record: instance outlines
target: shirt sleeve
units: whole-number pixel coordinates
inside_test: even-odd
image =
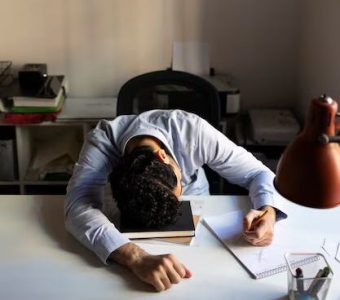
[[[120,233],[117,229],[101,211],[104,195],[104,188],[107,183],[109,173],[111,173],[113,162],[119,158],[104,128],[104,123],[100,124],[89,134],[87,139],[84,144],[78,161],[75,165],[72,177],[68,185],[64,208],[65,220],[65,226],[68,231],[85,246],[96,253],[101,260],[106,264],[109,256],[114,250],[130,241]]]
[[[257,209],[267,205],[273,206],[277,212],[277,221],[288,216],[279,208],[283,206],[275,190],[273,182],[275,174],[260,161],[256,159],[253,155],[242,147],[238,146],[217,130],[202,118],[199,127],[199,135],[198,148],[200,159],[218,174],[232,183],[248,189],[253,208]]]

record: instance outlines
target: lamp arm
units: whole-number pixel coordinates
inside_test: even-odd
[[[325,134],[321,134],[318,138],[318,142],[322,144],[335,143],[340,143],[340,136],[337,135],[333,136]],[[338,120],[336,120],[335,123],[335,129],[340,129],[340,121]],[[340,119],[340,112],[337,112],[335,115],[336,118],[339,119]]]
[[[323,134],[318,137],[318,141],[322,144],[335,143],[340,143],[340,136],[330,136],[326,134]]]
[[[340,129],[340,121],[338,121],[336,120],[335,124],[335,128],[338,129]],[[340,112],[337,112],[336,114],[336,118],[340,119]]]

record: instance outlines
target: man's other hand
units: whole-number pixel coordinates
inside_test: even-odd
[[[274,208],[270,206],[266,206],[259,210],[250,210],[244,218],[243,231],[243,235],[246,240],[253,245],[258,246],[266,246],[272,243],[274,232],[274,228],[276,217],[276,212]],[[268,212],[261,218],[260,218],[266,209]]]
[[[128,267],[139,279],[151,285],[159,292],[170,288],[173,284],[177,284],[184,278],[189,278],[192,276],[191,271],[184,266],[173,254],[155,255],[151,255],[133,243],[129,243],[122,246],[116,250],[110,255],[110,259]]]

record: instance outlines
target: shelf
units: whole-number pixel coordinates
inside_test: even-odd
[[[68,183],[68,181],[22,181],[22,184],[25,185],[33,185],[37,186],[42,185],[40,186],[53,185],[67,185]]]
[[[55,122],[46,122],[31,124],[5,124],[0,122],[0,140],[6,141],[2,143],[6,146],[7,139],[13,141],[13,151],[7,151],[5,155],[0,156],[0,161],[7,163],[8,170],[4,168],[5,164],[0,165],[4,174],[0,174],[0,194],[65,194],[68,181],[63,178],[55,178],[59,181],[53,180],[41,180],[41,174],[52,173],[71,172],[73,164],[78,158],[81,147],[89,131],[94,128],[100,119],[113,119],[116,115],[116,98],[67,98],[63,111],[58,117]],[[66,153],[64,156],[72,158],[67,161],[69,168],[65,171],[59,166],[66,165],[65,160],[59,161],[55,154],[56,149],[59,157],[63,158],[62,153]],[[72,135],[72,137],[65,139],[67,135]],[[56,168],[56,159],[58,163]]]
[[[0,185],[0,194],[6,195],[10,195],[21,194],[20,185],[13,185],[10,184],[6,185]]]
[[[68,168],[67,173],[71,172],[72,166],[77,159],[84,140],[87,134],[96,124],[95,122],[85,122],[80,120],[76,122],[47,122],[36,124],[19,125],[3,124],[0,127],[0,137],[4,140],[13,140],[13,166],[9,169],[0,181],[0,194],[65,194],[68,180],[45,180],[40,180],[40,175],[44,172],[52,172],[55,170],[60,170],[64,160],[58,161],[57,169],[53,169],[58,158],[67,157]],[[15,179],[7,181],[7,177]],[[9,158],[3,158],[7,163]],[[43,167],[48,165],[48,168]]]
[[[49,185],[45,184],[47,185],[25,185],[24,188],[24,193],[30,195],[49,195],[53,194],[60,195],[65,195],[66,193],[66,184],[64,185]]]
[[[0,181],[0,185],[20,185],[20,181]]]

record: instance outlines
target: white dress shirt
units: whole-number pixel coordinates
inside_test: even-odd
[[[237,184],[248,189],[253,208],[257,209],[265,205],[270,205],[276,208],[278,220],[287,216],[279,209],[279,203],[275,203],[275,196],[273,184],[274,174],[250,153],[243,148],[236,145],[224,135],[203,119],[194,114],[179,110],[153,110],[137,115],[120,116],[111,121],[104,120],[99,122],[95,129],[89,133],[81,151],[79,159],[74,168],[73,175],[68,185],[65,206],[65,222],[67,230],[87,247],[96,253],[103,262],[107,263],[108,256],[117,248],[129,242],[108,219],[101,210],[104,196],[104,188],[108,181],[108,177],[123,155],[128,141],[135,136],[144,135],[152,136],[161,141],[178,164],[182,172],[183,195],[209,195],[209,185],[201,165],[205,164],[232,183]]]

